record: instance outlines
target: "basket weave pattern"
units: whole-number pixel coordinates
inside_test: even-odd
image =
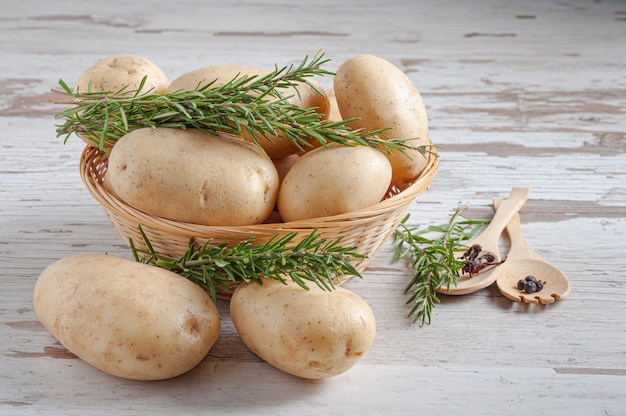
[[[283,235],[295,231],[299,235],[293,240],[294,244],[317,228],[322,237],[331,240],[342,237],[342,246],[357,246],[357,251],[367,257],[354,262],[355,267],[361,272],[365,269],[370,259],[389,239],[417,196],[428,189],[439,168],[439,159],[433,155],[428,155],[428,163],[419,178],[407,188],[386,198],[377,204],[367,208],[339,215],[284,223],[267,223],[245,226],[210,226],[184,223],[148,215],[128,205],[108,192],[102,184],[108,163],[108,154],[89,144],[82,152],[80,164],[81,177],[89,192],[102,206],[108,218],[117,232],[127,245],[130,238],[138,249],[147,249],[138,228],[139,224],[158,254],[176,257],[182,255],[188,247],[190,238],[194,238],[196,243],[200,245],[210,239],[217,244],[225,242],[236,244],[251,237],[255,238],[255,243],[262,244],[277,234]],[[230,298],[231,292],[222,292],[217,296],[226,299]]]

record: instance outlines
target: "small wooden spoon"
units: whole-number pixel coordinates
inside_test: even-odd
[[[507,198],[502,200],[489,225],[477,236],[465,244],[468,248],[475,244],[479,244],[482,248],[481,254],[490,253],[495,257],[495,262],[500,262],[501,258],[499,252],[499,242],[500,236],[506,226],[513,217],[519,211],[526,201],[530,192],[530,188],[526,187],[513,187],[511,192]],[[471,276],[465,272],[457,278],[456,286],[450,284],[449,290],[446,286],[436,290],[440,293],[450,295],[460,295],[472,293],[488,286],[495,282],[497,277],[497,269],[501,266],[488,266],[488,267]],[[464,253],[460,253],[457,257],[459,257]]]
[[[501,293],[509,299],[518,302],[547,304],[563,298],[569,294],[571,289],[569,279],[556,267],[550,263],[531,248],[525,240],[521,232],[520,218],[517,213],[505,228],[509,237],[511,246],[506,261],[498,267],[497,285]],[[545,282],[542,290],[532,293],[528,293],[517,288],[518,281],[524,279],[530,275],[535,276],[536,279]],[[494,201],[494,206],[497,210],[499,205],[503,200],[497,197]]]

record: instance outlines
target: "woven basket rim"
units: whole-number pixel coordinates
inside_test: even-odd
[[[439,157],[432,153],[427,153],[427,164],[418,177],[412,184],[400,192],[385,199],[372,206],[342,214],[288,222],[265,223],[249,225],[233,226],[204,225],[177,221],[147,214],[127,204],[107,191],[102,184],[101,178],[95,178],[91,166],[95,158],[102,163],[106,163],[108,156],[105,152],[91,145],[87,145],[82,151],[80,163],[80,172],[81,178],[91,195],[107,210],[114,212],[127,220],[175,235],[192,235],[202,238],[211,238],[214,231],[253,234],[258,233],[299,231],[304,229],[308,230],[318,228],[342,227],[347,224],[354,225],[359,221],[370,222],[372,217],[409,204],[421,193],[429,187],[439,168]]]

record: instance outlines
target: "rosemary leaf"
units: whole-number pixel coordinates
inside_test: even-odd
[[[231,247],[227,243],[215,244],[210,240],[198,248],[191,237],[187,250],[178,258],[165,256],[157,253],[140,225],[140,233],[147,249],[140,249],[130,240],[130,247],[136,261],[164,268],[180,275],[202,286],[215,301],[218,290],[232,290],[228,283],[245,282],[255,282],[261,285],[266,278],[282,281],[288,278],[307,290],[307,284],[315,284],[326,290],[332,290],[338,277],[345,275],[362,276],[350,262],[366,257],[355,251],[356,247],[341,246],[341,238],[329,240],[323,238],[317,229],[294,245],[290,244],[299,235],[295,231],[282,236],[276,235],[264,244],[254,245],[254,238],[250,238]]]
[[[64,137],[65,143],[72,134],[78,134],[83,138],[91,141],[106,152],[105,143],[113,143],[130,131],[145,127],[194,128],[211,133],[223,131],[238,135],[245,131],[256,145],[260,147],[259,140],[272,135],[281,135],[289,139],[300,150],[311,147],[309,140],[316,140],[322,144],[337,142],[344,144],[371,146],[389,154],[393,148],[403,152],[410,146],[407,142],[416,138],[390,139],[384,134],[385,129],[373,131],[353,130],[349,127],[350,120],[335,121],[327,120],[313,108],[303,108],[289,102],[280,90],[291,86],[299,96],[298,84],[303,82],[322,94],[310,79],[315,76],[334,75],[321,67],[329,61],[321,51],[311,58],[307,56],[297,65],[278,67],[265,76],[238,76],[221,86],[214,86],[214,81],[190,91],[177,91],[165,94],[145,93],[140,89],[133,92],[125,89],[113,92],[79,91],[73,92],[63,80],[58,81],[62,89],[53,91],[66,97],[52,102],[72,106],[55,114],[55,118],[64,122],[57,124],[57,137]],[[423,155],[432,150],[430,146],[417,146]]]
[[[414,304],[407,315],[414,318],[413,323],[418,322],[422,325],[431,323],[431,317],[433,308],[440,300],[437,295],[437,289],[455,285],[465,262],[456,257],[457,253],[466,248],[465,243],[469,240],[488,224],[490,220],[472,220],[462,217],[463,207],[455,211],[448,223],[439,225],[432,225],[422,229],[410,228],[406,224],[410,216],[406,215],[397,228],[394,237],[396,261],[404,258],[414,273],[405,287],[405,294],[410,295],[405,304]]]

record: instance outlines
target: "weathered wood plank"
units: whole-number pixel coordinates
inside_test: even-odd
[[[626,408],[626,265],[623,240],[626,233],[626,56],[622,44],[626,37],[626,7],[619,0],[499,2],[492,0],[472,2],[391,0],[383,5],[369,0],[294,2],[283,0],[237,2],[189,1],[185,6],[157,1],[92,3],[71,0],[4,2],[0,16],[0,311],[0,415],[169,414],[233,413],[238,414],[349,414],[356,412],[402,414],[508,414],[521,411],[552,415],[620,415]],[[218,63],[247,64],[268,67],[296,62],[322,48],[330,59],[330,70],[356,53],[372,53],[393,61],[409,75],[428,104],[432,140],[440,146],[441,168],[432,185],[410,208],[412,226],[444,223],[458,206],[469,204],[467,216],[490,218],[492,197],[506,196],[512,186],[531,186],[531,197],[521,212],[522,230],[530,245],[569,275],[573,291],[567,299],[547,306],[511,303],[494,286],[464,297],[442,297],[433,314],[432,326],[420,327],[410,322],[404,289],[411,273],[401,262],[394,262],[391,242],[376,255],[362,280],[353,279],[345,285],[368,301],[376,314],[378,331],[374,344],[356,368],[323,383],[300,380],[269,367],[244,346],[231,323],[227,302],[217,302],[224,319],[220,339],[198,368],[174,380],[142,384],[107,376],[77,359],[40,326],[32,308],[32,289],[39,273],[52,261],[77,252],[103,252],[130,258],[130,252],[81,182],[77,167],[83,143],[72,137],[66,145],[55,137],[53,115],[59,108],[49,102],[60,78],[72,83],[87,66],[108,54],[137,53],[156,61],[172,78],[197,67]],[[332,87],[332,77],[319,79],[326,88]]]

